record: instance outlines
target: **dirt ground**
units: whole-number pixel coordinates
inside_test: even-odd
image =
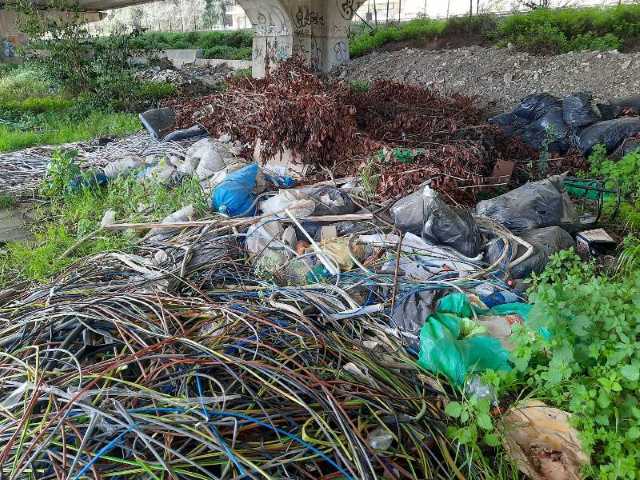
[[[558,95],[564,95],[579,91],[592,91],[596,100],[605,101],[609,99],[640,94],[640,53],[598,52],[571,53],[554,56],[536,56],[511,50],[492,47],[471,46],[457,49],[433,50],[407,48],[396,51],[378,52],[356,59],[347,67],[336,73],[342,78],[350,80],[367,80],[386,79],[429,86],[447,92],[457,92],[475,96],[493,113],[498,113],[514,107],[520,99],[532,93],[547,92]]]

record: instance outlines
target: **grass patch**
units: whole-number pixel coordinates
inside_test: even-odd
[[[363,31],[359,26],[350,44],[351,56],[358,57],[389,43],[410,40],[419,40],[426,41],[440,37],[454,41],[466,37],[470,43],[481,40],[503,46],[511,43],[518,49],[537,54],[555,54],[573,51],[595,50],[604,51],[616,49],[620,50],[638,43],[640,39],[640,4],[609,7],[593,7],[583,8],[539,9],[498,18],[491,15],[456,17],[446,20],[419,19],[397,25],[382,26],[370,32]]]
[[[45,82],[39,68],[31,65],[0,69],[0,152],[6,152],[39,145],[54,145],[87,140],[103,136],[123,136],[139,131],[140,125],[137,116],[133,113],[113,111],[112,107],[105,107],[89,94],[73,97],[61,92]],[[175,86],[167,83],[143,82],[131,85],[131,99],[128,105],[122,105],[123,109],[142,107],[155,104],[161,99],[174,94],[176,90]]]
[[[101,220],[107,210],[114,210],[117,221],[141,222],[158,220],[191,203],[198,214],[204,213],[208,208],[205,196],[196,178],[188,178],[173,187],[151,180],[140,183],[134,174],[118,178],[103,187],[71,188],[72,181],[80,172],[73,152],[58,153],[54,155],[48,177],[40,193],[49,201],[37,210],[34,225],[34,240],[27,243],[19,242],[9,243],[0,259],[0,288],[20,280],[43,282],[51,279],[77,260],[88,255],[111,251],[129,251],[138,239],[135,235],[127,232],[98,231]],[[96,235],[83,242],[69,254],[63,255],[81,239],[96,231]]]
[[[0,152],[8,152],[39,145],[54,145],[87,140],[103,136],[124,136],[138,131],[140,127],[138,116],[130,113],[113,113],[96,111],[90,114],[83,119],[79,118],[72,114],[62,115],[41,115],[31,119],[30,123],[37,125],[37,129],[22,129],[0,124]]]
[[[401,26],[388,26],[377,29],[371,32],[362,33],[354,37],[350,42],[350,53],[352,57],[356,57],[361,56],[383,46],[388,43],[408,40],[427,39],[434,38],[442,33],[446,25],[446,21],[441,20],[421,19],[416,19],[400,25]]]

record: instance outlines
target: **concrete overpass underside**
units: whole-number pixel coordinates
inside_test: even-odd
[[[348,35],[349,23],[364,0],[238,0],[256,30],[253,45],[253,76],[262,77],[271,66],[294,55],[302,57],[314,70],[326,72],[337,65],[345,63],[349,60]],[[153,0],[78,0],[78,8],[90,15],[100,16],[100,11],[104,10],[148,3]],[[2,7],[9,2],[0,2],[0,37],[10,38],[19,34],[15,26],[15,13],[11,19],[12,12]],[[37,0],[44,9],[48,2],[44,0]]]

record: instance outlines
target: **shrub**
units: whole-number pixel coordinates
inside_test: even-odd
[[[513,44],[516,48],[536,54],[557,54],[566,51],[568,46],[568,42],[565,34],[556,27],[548,23],[541,25],[535,25],[527,34],[521,34],[514,38]]]
[[[538,9],[530,12],[511,15],[501,19],[498,25],[497,37],[503,43],[511,42],[515,44],[522,44],[528,36],[539,36],[542,24],[550,32],[554,32],[559,42],[557,50],[562,51],[588,49],[608,50],[614,48],[620,48],[624,46],[624,42],[640,39],[640,4],[602,8],[598,7],[580,8]],[[566,44],[561,41],[560,33],[565,36]]]
[[[603,36],[597,36],[591,33],[581,34],[577,36],[569,42],[567,48],[573,51],[597,51],[620,50],[623,44],[621,40],[616,35],[609,33]]]
[[[447,22],[437,20],[425,19],[416,19],[400,25],[400,26],[391,25],[382,27],[370,32],[361,33],[353,38],[350,43],[350,53],[352,57],[358,57],[378,48],[388,43],[414,39],[425,39],[434,38],[441,34]]]
[[[204,58],[239,60],[251,59],[252,49],[247,47],[239,48],[227,46],[214,46],[204,50],[203,54]]]
[[[444,36],[469,35],[481,36],[489,38],[494,37],[497,26],[497,18],[495,15],[487,14],[481,14],[483,15],[469,16],[453,17],[447,21],[442,32]]]
[[[640,290],[640,273],[636,270],[617,280],[598,274],[593,265],[584,263],[570,250],[553,256],[542,276],[536,279],[529,299],[534,304],[527,327],[516,333],[514,357],[516,369],[536,395],[554,406],[565,409],[573,414],[572,421],[579,431],[582,446],[591,457],[592,465],[586,468],[585,478],[618,479],[635,479],[640,467],[640,450],[637,443],[640,438],[640,407],[640,344],[637,340],[640,323],[640,302],[637,295]],[[533,333],[541,329],[551,333],[549,339]]]

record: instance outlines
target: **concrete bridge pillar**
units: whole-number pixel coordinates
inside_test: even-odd
[[[313,70],[327,72],[337,65],[345,63],[349,60],[348,37],[349,23],[364,0],[239,0],[238,4],[242,6],[253,25],[256,33],[253,46],[253,77],[263,77],[271,66],[294,55],[301,56]]]

